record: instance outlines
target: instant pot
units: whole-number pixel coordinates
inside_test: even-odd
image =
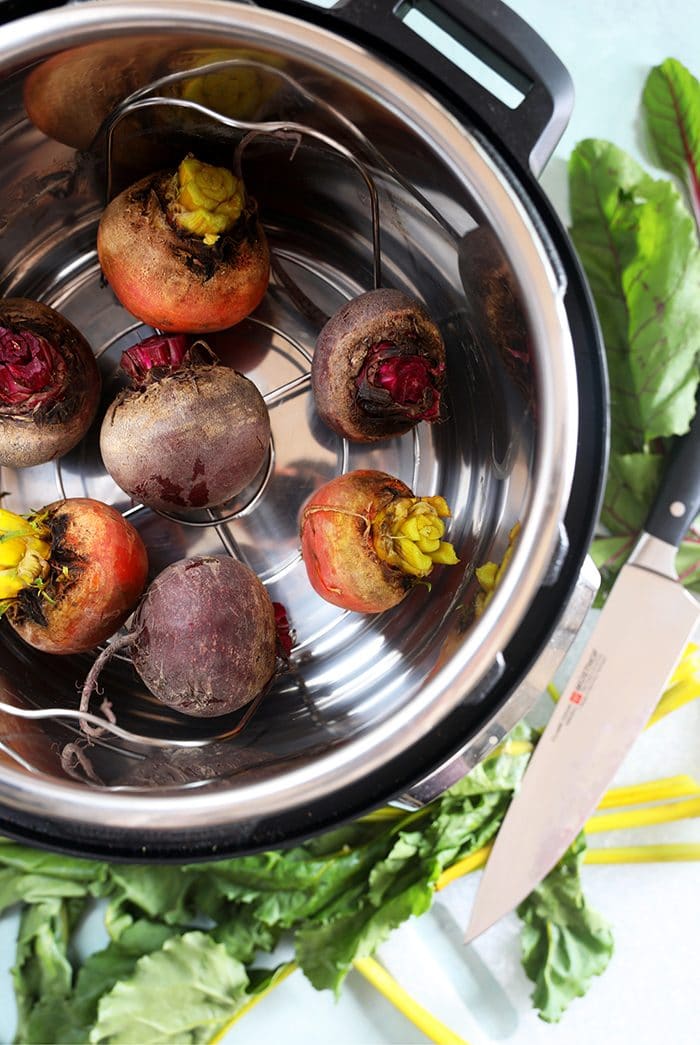
[[[4,507],[24,513],[62,497],[87,496],[112,504],[136,526],[148,548],[151,576],[186,555],[231,554],[248,564],[287,611],[295,641],[289,663],[243,731],[235,733],[236,718],[193,719],[164,708],[143,688],[127,656],[114,655],[100,682],[120,729],[87,742],[76,718],[80,686],[98,653],[54,657],[32,649],[0,621],[0,831],[19,840],[83,855],[147,861],[212,858],[290,844],[391,801],[410,807],[432,799],[490,752],[535,701],[551,678],[590,605],[598,581],[586,557],[599,509],[606,464],[608,414],[604,355],[591,299],[574,249],[536,179],[565,127],[574,100],[569,75],[542,40],[508,8],[493,0],[443,0],[416,4],[355,0],[330,7],[278,0],[256,6],[218,0],[86,0],[62,6],[5,2],[0,54],[0,276],[2,296],[35,298],[58,310],[86,335],[102,371],[103,399],[96,423],[79,445],[58,461],[0,475]],[[189,150],[212,162],[230,163],[237,144],[253,130],[241,160],[248,192],[256,198],[273,256],[271,285],[260,307],[241,324],[206,339],[224,362],[255,381],[270,409],[272,435],[266,463],[249,487],[223,507],[185,514],[157,513],[129,499],[106,473],[98,451],[99,422],[119,387],[120,352],[153,332],[124,310],[101,275],[94,244],[100,212],[112,195],[150,171],[176,163]],[[389,613],[348,613],[322,600],[310,587],[300,554],[297,520],[305,502],[319,484],[353,468],[377,468],[402,478],[419,496],[443,494],[452,510],[448,532],[461,564],[437,571]],[[446,418],[372,445],[349,443],[325,427],[315,412],[308,371],[321,323],[351,297],[376,286],[397,287],[420,299],[440,329],[447,351]],[[511,560],[483,613],[475,613],[478,566],[502,560],[517,523]],[[516,93],[505,101],[464,71],[474,54]],[[83,743],[91,772],[63,769],[59,752],[69,743]]]

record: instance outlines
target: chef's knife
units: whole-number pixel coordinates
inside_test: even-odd
[[[678,547],[700,509],[700,410],[687,434],[676,440],[643,532],[616,580],[579,659],[543,733],[499,831],[481,879],[465,940],[471,941],[517,905],[541,882],[572,842],[599,801],[636,738],[641,733],[700,618],[700,603],[680,585],[674,563]]]

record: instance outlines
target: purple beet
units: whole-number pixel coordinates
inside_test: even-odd
[[[370,442],[406,433],[421,421],[432,422],[440,420],[441,398],[445,380],[445,349],[441,334],[423,306],[400,290],[380,289],[362,294],[346,303],[324,326],[317,340],[312,363],[312,387],[317,410],[326,424],[343,437],[359,442]]]
[[[253,480],[267,458],[270,435],[270,419],[264,399],[254,383],[241,374],[221,364],[206,343],[198,340],[188,349],[184,335],[165,336],[155,335],[125,351],[120,364],[131,378],[131,387],[119,394],[106,413],[100,432],[100,447],[104,465],[119,486],[134,499],[157,510],[172,511],[219,506],[232,498]]]

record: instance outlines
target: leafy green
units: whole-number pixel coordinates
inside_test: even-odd
[[[585,848],[584,838],[580,834],[553,870],[519,907],[518,912],[524,923],[521,938],[523,968],[535,984],[532,999],[542,1018],[548,1022],[557,1022],[573,999],[585,993],[593,976],[601,974],[608,965],[613,949],[613,941],[609,926],[587,903],[581,890],[580,871]]]
[[[19,1015],[17,1041],[78,1043],[204,1041],[278,974],[275,966],[263,961],[284,938],[295,948],[298,964],[315,987],[339,990],[355,958],[371,954],[398,924],[429,909],[441,870],[482,846],[495,835],[527,765],[536,735],[522,723],[503,747],[426,809],[359,821],[289,849],[195,865],[169,866],[130,866],[100,863],[36,851],[0,841],[0,885],[6,904],[23,903],[15,976]],[[106,947],[78,962],[72,950],[73,935],[93,897],[106,898],[105,923],[110,940]]]
[[[201,931],[193,931],[167,940],[161,949],[138,959],[131,977],[119,981],[99,1000],[97,1020],[89,1035],[90,1045],[131,1045],[135,1042],[168,1043],[205,1042],[247,999],[248,978],[243,964],[228,954],[226,948]]]
[[[650,71],[645,84],[642,99],[646,117],[646,123],[654,149],[662,166],[680,179],[684,186],[697,224],[700,230],[700,82],[675,58],[669,58]]]
[[[47,900],[35,900],[23,908],[18,935],[15,966],[13,972],[18,1012],[17,1040],[26,1045],[40,1044],[47,1041],[70,1042],[77,1038],[69,1003],[72,991],[73,969],[67,953],[72,934],[84,909],[85,899],[62,899],[55,897]]]
[[[391,931],[412,915],[419,915],[430,908],[436,880],[448,864],[482,846],[496,831],[505,813],[511,792],[496,792],[487,794],[461,795],[449,792],[436,803],[428,823],[421,814],[421,829],[408,817],[388,835],[377,840],[374,847],[375,855],[361,888],[350,897],[351,902],[335,903],[332,909],[324,911],[317,923],[304,925],[296,934],[296,955],[300,966],[315,987],[338,989],[355,959],[372,954]]]
[[[20,901],[35,903],[57,897],[82,897],[90,894],[99,895],[106,873],[106,866],[92,864],[86,861],[57,854],[32,850],[8,841],[0,840],[0,912]]]
[[[611,405],[611,455],[601,515],[606,543],[593,542],[593,557],[604,567],[608,584],[625,560],[651,506],[671,438],[686,432],[694,415],[699,377],[700,337],[697,306],[700,299],[700,251],[693,222],[678,191],[670,181],[651,178],[638,163],[610,142],[588,139],[578,143],[569,160],[571,234],[586,271],[601,322],[610,379]],[[691,531],[682,549],[686,562],[684,582],[700,591],[700,553],[697,534]],[[605,558],[609,538],[616,538],[613,556]]]
[[[700,346],[700,330],[697,323],[700,259],[693,223],[676,188],[669,181],[652,179],[632,158],[610,143],[588,139],[578,144],[569,161],[572,224],[571,233],[591,284],[603,329],[610,376],[612,407],[615,417],[612,429],[612,450],[619,455],[645,451],[653,440],[686,432],[694,413]]]
[[[20,1017],[17,1039],[26,1045],[36,1042],[106,1043],[199,1042],[207,1040],[253,996],[276,978],[280,967],[263,963],[281,941],[294,947],[298,964],[314,987],[338,991],[356,958],[372,954],[395,927],[430,908],[441,871],[493,839],[524,773],[537,735],[524,723],[515,728],[509,740],[434,803],[419,811],[365,819],[329,832],[290,849],[180,867],[111,865],[42,853],[0,841],[0,877],[9,903],[13,897],[24,903],[15,978]],[[78,962],[71,954],[72,934],[93,895],[106,898],[105,922],[109,945]],[[590,913],[583,905],[579,937],[570,940],[579,966],[584,970],[592,960],[584,952],[595,938],[595,926],[586,934]],[[538,975],[537,957],[527,962],[528,975]]]

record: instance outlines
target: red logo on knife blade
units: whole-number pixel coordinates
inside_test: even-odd
[[[576,704],[581,704],[584,700],[584,694],[578,690],[574,690],[569,699],[571,703]]]

